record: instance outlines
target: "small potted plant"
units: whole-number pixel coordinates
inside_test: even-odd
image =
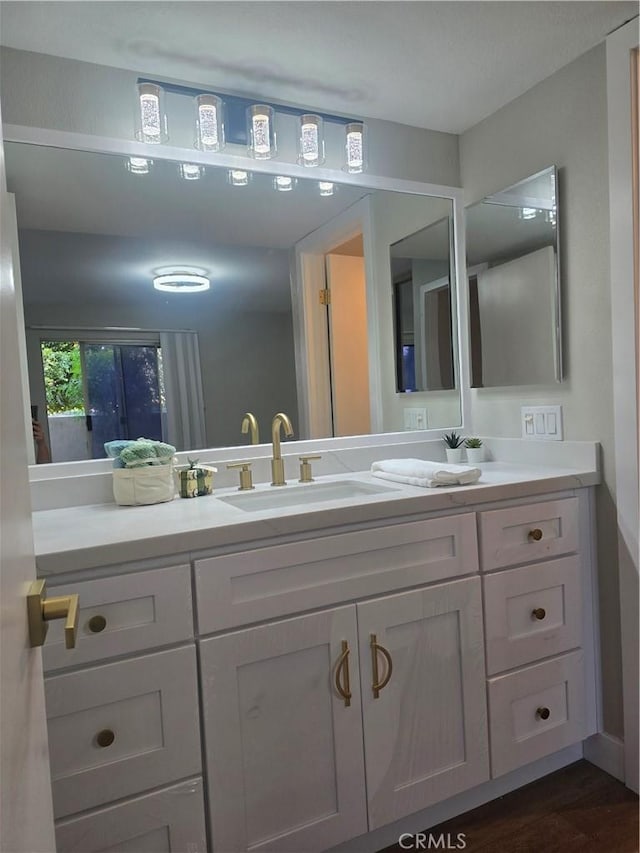
[[[464,442],[464,437],[454,431],[450,432],[452,433],[444,434],[443,439],[446,446],[446,454],[447,462],[452,463],[459,463],[462,458],[462,453]]]
[[[477,437],[471,437],[466,439],[465,444],[467,460],[470,463],[475,464],[484,460],[484,450],[482,440]]]

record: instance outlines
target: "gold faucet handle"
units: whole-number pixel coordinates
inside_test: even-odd
[[[299,456],[300,464],[300,477],[299,482],[304,483],[313,482],[312,470],[310,462],[314,460],[318,460],[322,458],[321,455],[306,455],[304,456]]]
[[[255,488],[252,481],[251,461],[232,463],[227,464],[227,469],[232,469],[236,468],[239,469],[240,483],[239,490],[251,490]]]

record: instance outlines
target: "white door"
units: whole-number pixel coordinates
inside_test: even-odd
[[[28,476],[23,392],[20,371],[16,354],[19,350],[18,314],[12,264],[12,245],[16,239],[13,197],[6,193],[4,158],[0,136],[0,195],[2,234],[0,238],[0,439],[0,592],[1,609],[0,630],[0,849],[5,853],[50,853],[55,850],[41,651],[30,648],[27,623],[26,596],[30,582],[35,578],[35,567]]]
[[[367,831],[355,608],[354,604],[261,627],[251,628],[202,641],[200,659],[213,849],[221,851],[272,851],[276,853],[307,853],[321,851]]]
[[[487,723],[480,578],[468,579],[390,596],[357,605],[362,679],[362,697],[370,829],[375,829],[481,783],[489,779]]]

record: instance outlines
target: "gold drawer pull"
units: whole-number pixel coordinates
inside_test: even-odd
[[[99,732],[96,736],[96,744],[102,748],[110,747],[114,743],[115,739],[115,734],[112,730],[106,729]]]
[[[370,645],[372,657],[372,670],[373,676],[372,687],[373,695],[375,699],[379,698],[380,691],[388,684],[392,674],[393,665],[389,651],[378,643],[376,634],[370,634]],[[387,668],[384,678],[380,681],[378,666],[378,652],[380,652],[385,660]]]
[[[335,674],[335,685],[338,693],[344,701],[345,707],[350,707],[352,695],[350,688],[349,657],[350,651],[347,641],[343,640],[341,644],[341,654],[336,665]],[[341,675],[343,679],[341,684]]]
[[[543,720],[547,720],[550,716],[550,712],[549,708],[545,707],[539,707],[536,711],[536,717]]]
[[[546,610],[543,608],[535,608],[532,612],[532,617],[538,620],[543,620],[546,616]]]
[[[107,622],[105,617],[101,615],[95,615],[89,620],[88,624],[89,630],[93,633],[100,633],[105,629]]]
[[[543,531],[539,528],[534,528],[529,532],[528,536],[529,540],[538,541],[542,540],[543,536]]]

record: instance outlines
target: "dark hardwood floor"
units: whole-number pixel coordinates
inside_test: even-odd
[[[380,853],[403,853],[407,850],[457,849],[463,849],[469,853],[637,853],[639,849],[638,797],[617,780],[585,761],[579,761],[548,776],[444,823],[426,830],[422,845],[417,846],[421,839],[403,839],[403,847],[395,845]],[[449,849],[437,836],[449,833]],[[458,840],[458,833],[464,833],[464,847]]]

